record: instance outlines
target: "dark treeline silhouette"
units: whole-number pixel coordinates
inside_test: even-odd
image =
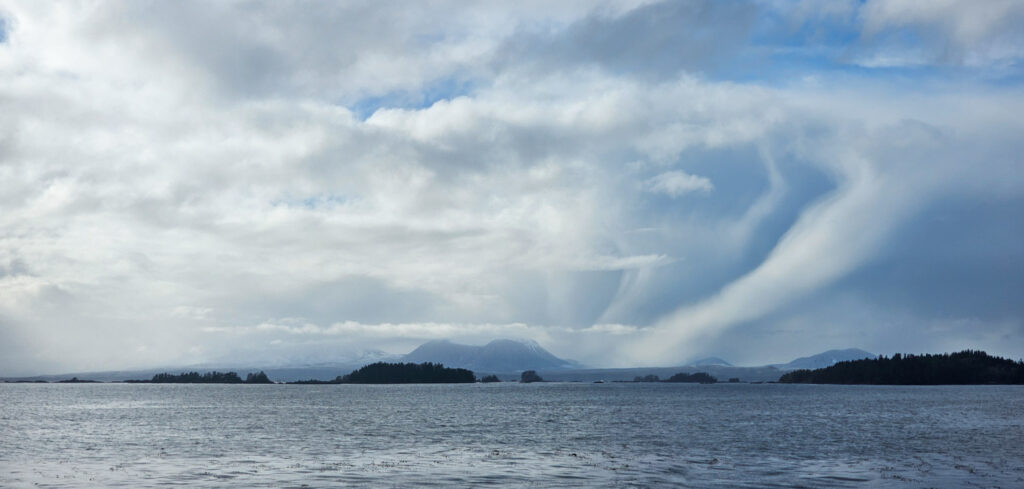
[[[347,375],[335,379],[332,383],[377,384],[437,383],[475,383],[476,379],[472,371],[460,368],[447,368],[442,365],[428,362],[419,364],[413,363],[392,363],[378,362],[360,368]]]
[[[321,380],[313,379],[288,382],[289,384],[310,385],[338,384],[349,383],[449,383],[454,382],[449,380],[439,381],[423,381],[417,380],[413,381],[391,382],[393,381],[383,382],[360,382],[352,381],[352,374],[343,376],[339,376],[331,380]],[[495,375],[488,375],[479,380],[484,383],[501,382],[499,378]],[[460,373],[456,383],[467,383],[466,377]],[[400,365],[404,367],[411,365],[416,366],[420,366],[420,364],[407,363],[409,364],[384,364],[387,365]],[[448,371],[465,370],[463,369],[457,369],[443,368]],[[444,367],[440,363],[435,366]]]
[[[633,382],[662,382],[685,383],[716,383],[717,379],[704,372],[699,372],[694,374],[678,373],[665,380],[661,380],[658,375],[651,374],[643,376],[638,376],[634,377]]]
[[[829,367],[813,370],[797,370],[785,374],[779,379],[780,383],[851,384],[914,385],[983,384],[1024,384],[1024,362],[990,356],[982,351],[965,350],[957,353],[931,355],[895,354],[891,358],[882,356],[872,359],[839,362]]]
[[[78,377],[74,377],[70,379],[62,380],[58,381],[58,383],[97,383],[98,381],[93,380],[89,380],[79,379]]]
[[[322,380],[314,379],[302,380],[287,382],[287,384],[310,385],[335,384],[340,384],[343,377],[339,376],[332,380]]]
[[[260,372],[256,374],[248,373],[246,380],[242,380],[236,372],[222,372],[214,371],[201,374],[194,372],[183,372],[177,375],[169,373],[162,373],[154,375],[151,380],[126,380],[127,383],[206,383],[229,384],[261,384],[272,383],[264,372]]]
[[[249,373],[245,379],[244,383],[249,384],[269,384],[273,383],[262,370],[258,373]]]
[[[699,372],[691,374],[681,373],[674,374],[663,382],[682,383],[694,383],[709,384],[716,383],[717,379],[705,372]]]
[[[538,375],[536,371],[532,370],[527,370],[522,373],[520,382],[522,383],[543,382],[543,379]]]

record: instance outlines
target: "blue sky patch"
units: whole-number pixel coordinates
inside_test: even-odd
[[[452,78],[444,78],[427,84],[417,89],[394,91],[380,95],[363,98],[357,101],[349,107],[360,120],[365,120],[371,116],[379,109],[423,109],[431,106],[440,100],[449,100],[472,93],[474,85],[471,81]]]

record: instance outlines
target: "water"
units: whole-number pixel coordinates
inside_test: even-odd
[[[504,384],[371,386],[43,384],[0,384],[0,487],[343,487],[347,486],[538,487],[1024,487],[1024,386],[906,387],[872,386],[615,384]]]

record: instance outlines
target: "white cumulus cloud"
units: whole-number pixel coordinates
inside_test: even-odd
[[[713,190],[714,186],[708,178],[690,174],[680,170],[675,170],[660,174],[651,178],[644,182],[644,188],[651,192],[664,194],[673,197],[677,197],[691,193],[709,192]]]

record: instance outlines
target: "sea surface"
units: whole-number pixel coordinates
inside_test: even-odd
[[[467,385],[234,385],[0,384],[0,487],[446,487],[853,487],[946,488],[975,487],[1024,488],[1024,386],[952,386],[930,387],[716,384],[551,383],[535,384],[503,383]]]

